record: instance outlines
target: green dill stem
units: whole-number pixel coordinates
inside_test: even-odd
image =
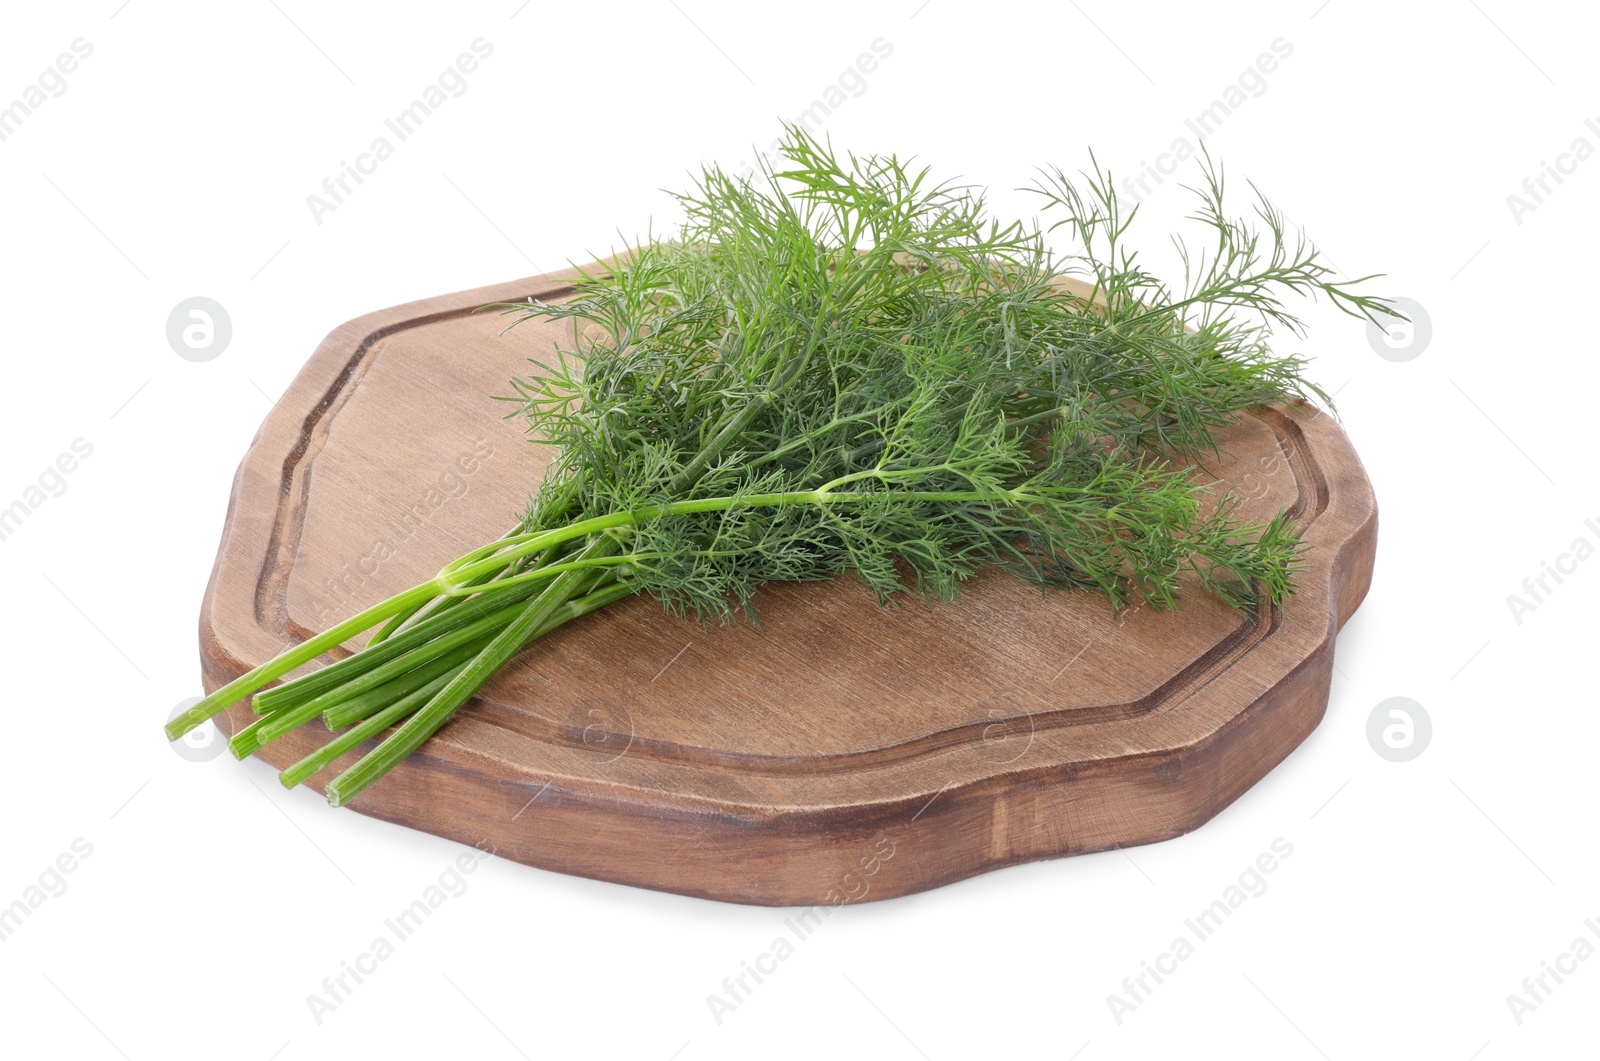
[[[276,711],[262,716],[258,744],[265,744],[291,731],[310,718],[402,675],[450,651],[481,640],[511,620],[525,606],[520,602],[503,607],[473,622],[435,638],[289,709]]]
[[[569,571],[559,575],[513,619],[433,697],[375,749],[327,785],[325,791],[331,806],[343,806],[370,786],[432,736],[502,666],[529,641],[538,636],[541,629],[567,602],[591,589],[607,576],[584,571]],[[597,558],[612,554],[619,544],[607,535],[593,540],[580,555],[584,558]],[[618,599],[632,590],[621,583],[616,587]]]
[[[606,532],[664,516],[723,511],[740,507],[765,507],[799,504],[823,504],[848,503],[874,499],[882,495],[874,491],[837,491],[836,486],[866,478],[911,478],[937,469],[919,468],[893,473],[870,471],[842,477],[815,489],[758,494],[730,495],[643,506],[588,519],[538,534],[512,549],[531,551],[574,538]],[[894,496],[907,501],[960,502],[1017,498],[1021,495],[1011,491],[970,491],[896,491]],[[587,552],[582,559],[564,565],[568,571],[617,562],[610,558],[590,559]],[[544,572],[531,572],[501,581],[507,586],[542,577]],[[477,564],[469,564],[453,572],[454,577],[475,577]],[[457,590],[458,583],[448,580],[439,592],[449,594]],[[497,556],[477,563],[488,564],[501,558]],[[1073,492],[1093,492],[1084,488]]]
[[[434,676],[423,686],[414,690],[400,700],[363,719],[320,748],[280,773],[280,781],[287,787],[294,787],[353,748],[409,715],[446,685],[460,668],[458,664],[448,672]],[[536,632],[536,637],[543,636],[562,624],[630,594],[633,590],[624,583],[614,583],[583,597],[570,601]]]
[[[413,691],[421,685],[465,663],[488,638],[481,638],[477,643],[465,646],[384,683],[331,706],[318,698],[262,716],[236,733],[229,741],[229,749],[237,759],[243,759],[284,734],[310,721],[324,708],[330,713],[349,710],[353,719],[363,718]],[[325,723],[329,729],[341,728],[342,724]]]
[[[509,586],[511,592],[502,594],[498,582],[492,590],[480,590],[469,605],[444,614],[437,614],[376,646],[371,645],[319,670],[257,694],[251,705],[257,714],[267,714],[293,707],[393,660],[404,656],[435,638],[448,634],[483,618],[493,610],[514,607],[532,593]]]
[[[458,597],[433,599],[395,615],[369,639],[365,648],[369,649],[386,640],[396,633],[410,628],[430,617],[459,606],[463,601]],[[487,574],[475,580],[473,584],[481,586],[506,573],[514,574],[529,566],[538,566],[548,561],[550,553],[532,559],[531,564],[516,560],[500,572]],[[519,533],[524,524],[521,520],[502,538],[508,538]]]
[[[411,629],[424,620],[437,616],[440,611],[455,606],[459,601],[437,597],[398,613],[372,635],[363,650],[371,650],[401,630]],[[480,587],[496,578],[499,572],[482,575],[471,583],[475,587]]]
[[[730,420],[696,456],[675,475],[668,487],[668,491],[677,492],[687,489],[696,482],[713,460],[720,456],[729,444],[739,439],[743,433],[775,400],[772,393],[768,391],[754,396]]]
[[[438,604],[438,597],[425,601],[420,601],[395,614],[369,638],[364,648],[370,649],[385,641],[392,635],[421,613]],[[474,580],[474,585],[493,580],[493,574],[480,577]],[[251,704],[257,712],[265,710],[258,702],[259,698]]]
[[[499,580],[497,586],[515,586],[551,579],[565,572],[629,566],[645,560],[661,559],[663,554],[634,552],[611,557],[597,558],[581,558],[557,564],[552,564]],[[471,585],[457,587],[453,585],[447,587],[443,592],[446,597],[469,596],[478,591]]]
[[[1068,411],[1065,407],[1053,407],[1027,416],[1019,417],[1009,421],[1007,425],[1009,429],[1020,431],[1037,424],[1045,423],[1055,419],[1064,418]]]
[[[437,676],[424,685],[336,736],[318,749],[281,772],[279,778],[285,788],[293,788],[342,755],[410,714],[421,704],[434,695],[451,680],[453,672]]]
[[[323,713],[326,729],[336,730],[367,717],[442,675],[448,675],[474,656],[490,640],[486,634],[463,645],[374,687],[357,690],[341,687],[330,694],[264,715],[236,733],[229,741],[229,749],[237,759],[242,759]]]
[[[475,655],[489,640],[488,634],[450,650],[381,686],[329,705],[323,705],[322,719],[325,727],[331,731],[342,729],[369,716],[404,695],[442,675],[451,673]]]
[[[503,550],[507,550],[514,546],[522,545],[539,537],[541,532],[529,531],[506,536],[493,542],[470,551],[452,561],[441,569],[441,573],[452,573],[470,564],[474,564],[487,557],[498,557]],[[518,558],[539,551],[535,549],[521,551],[514,555]]]
[[[443,587],[435,580],[411,588],[371,607],[271,659],[205,697],[186,712],[166,724],[165,732],[169,741],[175,741],[240,699],[398,612],[437,595]]]

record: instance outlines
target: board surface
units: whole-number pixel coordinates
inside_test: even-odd
[[[1376,502],[1356,454],[1332,417],[1307,407],[1268,406],[1237,420],[1206,472],[1235,487],[1251,520],[1288,508],[1311,545],[1296,595],[1251,623],[1196,588],[1172,612],[1137,606],[1114,616],[1102,594],[1039,589],[998,570],[971,579],[959,601],[933,610],[914,598],[885,609],[856,581],[771,586],[759,596],[761,623],[705,627],[672,617],[649,599],[626,600],[564,627],[522,653],[419,752],[350,804],[351,809],[562,872],[722,900],[773,905],[832,905],[900,896],[1018,862],[1154,842],[1191,831],[1237,798],[1308,736],[1326,710],[1336,633],[1369,588],[1376,541]],[[549,457],[494,400],[561,336],[557,323],[529,322],[503,334],[506,317],[471,311],[491,302],[566,298],[571,271],[432,298],[357,318],[330,333],[264,422],[239,469],[200,622],[202,670],[208,692],[293,644],[418,581],[514,524]],[[258,753],[280,769],[328,738],[316,722]],[[229,735],[252,717],[241,702],[216,719]],[[360,753],[354,751],[309,782],[318,789]]]

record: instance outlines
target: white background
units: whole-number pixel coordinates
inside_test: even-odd
[[[426,1056],[1109,1058],[1184,1056],[1531,1058],[1592,1056],[1600,960],[1584,961],[1518,1022],[1506,1000],[1600,921],[1593,825],[1597,725],[1593,653],[1600,560],[1585,560],[1518,622],[1506,598],[1582,538],[1600,545],[1592,418],[1599,158],[1578,161],[1527,211],[1507,203],[1581,137],[1600,148],[1595,16],[1578,5],[1520,3],[994,4],[550,4],[532,1],[331,5],[265,0],[229,5],[107,1],[8,8],[0,41],[0,106],[16,97],[80,36],[94,51],[0,146],[5,352],[0,507],[20,498],[79,437],[94,451],[0,548],[6,675],[0,906],[19,898],[78,838],[93,851],[0,948],[0,1053],[91,1058]],[[1279,769],[1196,834],[1157,846],[1016,867],[910,898],[843,909],[720,1025],[705,1000],[780,935],[784,911],[717,904],[562,876],[493,859],[346,1002],[317,1023],[305,1002],[467,848],[327,808],[312,791],[282,792],[264,763],[181,759],[158,731],[175,704],[198,693],[195,622],[235,466],[270,405],[328,329],[360,312],[582,262],[673,214],[664,193],[704,160],[736,166],[812,103],[880,36],[893,51],[824,124],[839,147],[907,154],[992,187],[1003,210],[1040,163],[1140,173],[1280,37],[1293,50],[1206,142],[1236,181],[1252,178],[1350,274],[1387,272],[1379,288],[1424,306],[1433,335],[1410,361],[1381,358],[1361,324],[1313,306],[1304,344],[1371,474],[1382,512],[1376,582],[1341,638],[1327,720]],[[494,54],[338,209],[314,220],[305,200],[479,36]],[[1119,1024],[1107,1002],[1280,836],[1294,849],[1255,896]],[[169,310],[196,294],[227,307],[234,338],[216,361],[180,360],[164,336]],[[1367,743],[1368,714],[1392,696],[1412,697],[1432,718],[1432,742],[1411,762],[1386,762]],[[1138,240],[1155,255],[1190,203],[1171,178],[1145,198]]]

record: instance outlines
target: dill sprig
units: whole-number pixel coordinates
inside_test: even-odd
[[[685,219],[675,239],[649,239],[576,283],[575,296],[554,306],[533,301],[498,307],[515,319],[573,320],[575,338],[513,384],[513,413],[558,454],[513,531],[449,564],[433,579],[375,606],[224,686],[167,727],[173,739],[248,694],[259,717],[229,742],[240,758],[316,717],[343,733],[280,776],[293,786],[374,737],[381,741],[325,787],[332,804],[348,802],[428,739],[496,670],[531,641],[618,598],[647,593],[676,614],[718,621],[753,612],[765,583],[856,577],[884,603],[907,591],[945,602],[982,566],[999,565],[1051,592],[1082,589],[1103,594],[1113,609],[1134,600],[1172,607],[1186,577],[1250,618],[1290,593],[1306,547],[1285,515],[1246,524],[1232,494],[1215,495],[1193,470],[1237,412],[1268,401],[1328,396],[1302,376],[1303,361],[1269,349],[1274,331],[1303,334],[1285,296],[1325,296],[1342,311],[1370,318],[1385,304],[1334,275],[1303,236],[1290,240],[1281,214],[1258,194],[1252,221],[1225,214],[1223,171],[1205,158],[1194,220],[1211,231],[1198,250],[1176,240],[1185,276],[1176,289],[1144,270],[1125,238],[1137,210],[1123,210],[1099,166],[1079,184],[1050,169],[1034,185],[1049,226],[993,220],[979,188],[943,182],[893,156],[841,156],[800,128],[788,128],[780,168],[740,179],[707,167],[677,199]],[[309,675],[259,692],[292,669],[376,626],[366,648]],[[1060,231],[1074,243],[1064,256],[1047,244]],[[1063,273],[1083,276],[1088,292],[1060,283]]]

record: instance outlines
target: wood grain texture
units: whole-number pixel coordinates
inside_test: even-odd
[[[1223,437],[1224,457],[1205,469],[1244,496],[1243,515],[1262,520],[1284,506],[1301,520],[1311,564],[1290,601],[1248,623],[1196,588],[1171,612],[1141,606],[1113,616],[1103,595],[1039,589],[1000,571],[976,576],[957,602],[934,610],[913,599],[885,610],[856,582],[770,586],[758,599],[763,623],[705,627],[671,617],[649,599],[626,600],[563,628],[520,655],[419,752],[351,804],[351,809],[563,872],[727,901],[774,905],[828,905],[906,895],[1009,864],[1163,840],[1195,829],[1253,785],[1316,727],[1326,709],[1336,632],[1363,598],[1371,579],[1377,528],[1375,498],[1354,450],[1331,417],[1306,407],[1268,406],[1240,419]],[[560,324],[532,321],[502,335],[505,317],[471,311],[489,302],[567,297],[571,271],[437,297],[357,318],[329,334],[265,421],[239,469],[199,625],[203,678],[209,692],[292,644],[419,580],[513,524],[549,458],[491,398],[548,351]],[[316,722],[259,753],[277,768],[294,762],[328,737]],[[217,719],[229,735],[252,717],[242,702]],[[355,751],[310,782],[318,788],[359,756]]]

